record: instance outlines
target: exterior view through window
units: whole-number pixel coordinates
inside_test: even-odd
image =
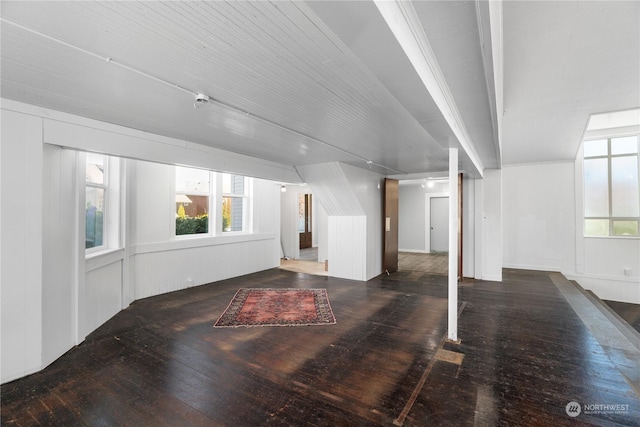
[[[639,135],[633,135],[597,139],[584,141],[584,236],[638,236],[640,219],[640,185],[638,172],[640,168],[638,152],[639,148]]]

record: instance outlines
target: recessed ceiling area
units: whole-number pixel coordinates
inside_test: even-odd
[[[415,37],[424,39],[434,56],[429,64],[443,75],[440,85],[458,114],[453,123],[438,103],[373,1],[191,2],[40,2],[2,1],[1,86],[2,97],[292,166],[331,162],[342,162],[388,175],[409,177],[448,170],[448,147],[460,147],[459,170],[473,177],[481,177],[485,168],[499,168],[502,164],[573,160],[591,114],[640,107],[640,21],[640,2],[500,2],[502,22],[497,21],[485,1],[398,2],[419,24]],[[207,94],[212,101],[198,109],[193,108],[195,93]],[[461,145],[459,128],[465,131],[471,143],[467,150]],[[504,78],[498,83],[493,71],[502,67]]]

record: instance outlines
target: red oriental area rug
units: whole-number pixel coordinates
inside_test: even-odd
[[[299,326],[335,324],[336,320],[330,306],[326,289],[307,289],[285,288],[274,289],[256,288],[243,288],[238,291],[225,311],[213,327],[241,327],[264,326]]]

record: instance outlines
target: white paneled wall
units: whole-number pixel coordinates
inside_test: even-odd
[[[329,276],[363,281],[367,279],[367,270],[366,266],[367,256],[367,218],[364,216],[328,216],[328,253],[329,259],[328,272]]]
[[[49,145],[43,145],[44,150],[43,235],[42,340],[42,364],[46,366],[65,352],[76,343],[77,306],[76,301],[77,263],[78,259],[77,232],[76,226],[78,219],[75,196],[76,178],[76,152]]]
[[[39,370],[42,365],[42,328],[43,312],[42,308],[43,232],[43,175],[42,118],[2,110],[0,157],[1,234],[0,249],[2,255],[0,275],[1,323],[1,342],[0,365],[2,382],[9,381]]]
[[[229,243],[217,243],[213,241],[207,245],[189,248],[166,249],[163,245],[146,245],[138,249],[135,258],[135,297],[138,299],[230,278],[276,267],[278,263],[278,258],[274,256],[274,234],[268,234],[255,237],[251,240]]]
[[[81,335],[83,338],[119,312],[122,308],[122,278],[123,274],[122,265],[122,261],[119,256],[115,256],[116,259],[98,268],[93,269],[90,265],[91,261],[87,262],[87,267],[86,278],[84,284],[85,291],[80,313],[81,318],[80,329]],[[123,251],[118,251],[117,254],[121,253]]]

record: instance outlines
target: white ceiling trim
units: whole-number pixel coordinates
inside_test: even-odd
[[[390,1],[384,0],[374,0],[375,4],[405,52],[457,139],[461,147],[465,151],[479,175],[483,176],[484,166],[480,160],[445,79],[412,3],[399,0]]]

